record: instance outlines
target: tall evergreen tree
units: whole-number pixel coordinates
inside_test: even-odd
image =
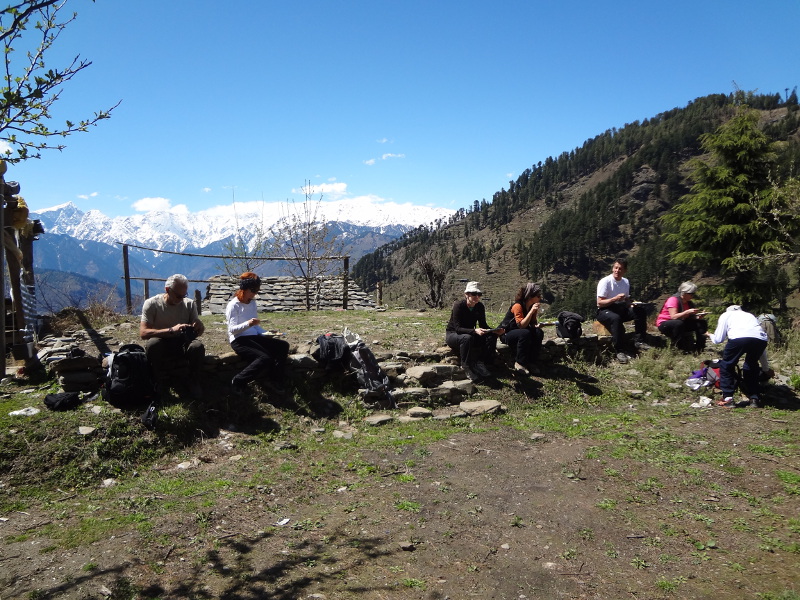
[[[692,189],[662,218],[670,230],[666,237],[676,245],[669,257],[674,264],[691,266],[702,269],[720,269],[727,277],[732,299],[753,298],[757,291],[752,287],[760,264],[756,260],[742,261],[742,257],[760,257],[784,253],[788,250],[789,240],[764,222],[765,215],[782,214],[784,221],[782,227],[796,233],[799,225],[798,218],[786,210],[784,198],[770,180],[775,162],[774,144],[758,127],[758,112],[743,106],[737,114],[713,133],[701,136],[702,149],[712,157],[693,160]]]

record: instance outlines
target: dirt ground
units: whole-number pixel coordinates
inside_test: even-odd
[[[800,490],[785,483],[800,471],[796,405],[760,410],[690,409],[683,390],[657,405],[641,399],[617,410],[589,406],[574,419],[576,429],[597,419],[595,435],[531,426],[524,406],[501,416],[444,426],[433,423],[385,426],[383,444],[360,443],[374,434],[358,425],[352,438],[331,439],[335,430],[347,431],[351,424],[305,419],[290,426],[280,446],[265,448],[250,435],[224,430],[126,482],[86,495],[66,490],[56,501],[1,516],[0,600],[16,598],[335,599],[485,599],[756,598],[766,592],[800,589]],[[65,549],[63,529],[101,528],[120,515],[127,519],[93,541]],[[631,366],[613,365],[612,388],[630,375]],[[264,408],[278,420],[279,410]],[[331,454],[332,443],[345,452]]]
[[[329,598],[606,598],[755,598],[758,591],[770,590],[779,572],[780,589],[800,586],[800,560],[795,552],[760,550],[752,533],[731,528],[715,549],[697,550],[696,543],[709,544],[708,520],[762,520],[761,507],[748,504],[748,496],[769,497],[780,493],[780,482],[761,471],[771,463],[754,461],[746,466],[756,477],[734,484],[745,495],[737,497],[712,491],[716,480],[727,489],[733,476],[712,467],[702,473],[695,493],[687,497],[685,484],[657,467],[610,458],[586,458],[593,440],[550,435],[532,440],[531,434],[504,427],[491,432],[454,434],[422,450],[411,445],[398,450],[352,454],[376,470],[365,476],[343,464],[333,477],[314,481],[285,476],[267,487],[252,486],[253,471],[281,472],[282,461],[272,465],[252,464],[240,434],[229,434],[224,445],[211,439],[198,449],[199,465],[176,478],[227,481],[216,498],[202,492],[203,506],[195,512],[159,511],[150,531],[132,529],[71,550],[47,549],[53,541],[43,536],[3,544],[1,598],[8,598]],[[689,428],[704,441],[731,447],[748,439],[738,424],[757,430],[769,425],[761,419],[738,420],[735,432],[728,428],[732,414],[709,411],[706,418],[673,420],[673,425]],[[47,513],[14,514],[3,526],[5,540],[41,528]],[[631,482],[658,479],[660,488],[645,493],[623,510],[600,508],[605,498],[616,498],[624,506],[632,491]],[[674,596],[658,589],[658,580],[679,582]],[[125,581],[137,586],[142,595],[126,596]],[[150,496],[150,501],[169,502],[169,493]],[[402,473],[414,474],[414,481],[398,481]],[[691,516],[705,511],[710,515],[706,521]],[[797,499],[788,512],[797,516]],[[243,486],[249,493],[228,493]],[[629,477],[609,476],[610,469]]]

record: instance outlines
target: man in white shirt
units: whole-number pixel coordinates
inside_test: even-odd
[[[627,260],[620,258],[615,261],[612,268],[612,273],[599,281],[597,288],[597,304],[598,310],[596,319],[608,329],[612,336],[612,340],[616,353],[617,360],[621,363],[627,363],[630,358],[624,351],[625,331],[624,323],[628,321],[634,321],[635,332],[634,345],[637,350],[646,350],[651,348],[645,341],[647,327],[645,307],[641,305],[632,305],[630,295],[630,285],[628,279],[624,277],[627,270]]]

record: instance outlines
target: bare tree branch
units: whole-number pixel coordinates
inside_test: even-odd
[[[52,126],[51,108],[58,101],[63,90],[62,86],[93,63],[77,56],[64,68],[47,68],[44,57],[65,28],[76,19],[77,13],[63,18],[59,13],[69,0],[29,0],[0,9],[0,39],[5,57],[5,69],[0,90],[0,141],[5,141],[10,147],[3,157],[10,162],[17,162],[31,158],[39,158],[42,150],[66,148],[64,144],[51,142],[54,137],[66,137],[77,132],[84,132],[102,120],[109,118],[119,102],[108,109],[95,112],[93,116],[76,122],[67,119],[64,126]],[[14,150],[18,155],[12,156]]]

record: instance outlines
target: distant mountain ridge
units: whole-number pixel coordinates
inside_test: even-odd
[[[100,282],[107,282],[121,290],[123,273],[122,244],[190,254],[226,255],[226,244],[240,231],[246,245],[253,241],[255,223],[261,223],[265,230],[278,221],[286,210],[285,205],[261,203],[239,203],[196,212],[180,211],[159,211],[112,218],[97,210],[82,211],[74,203],[69,203],[30,212],[30,219],[40,219],[46,231],[34,245],[34,271],[51,271],[74,274]],[[353,261],[421,225],[447,219],[454,211],[446,209],[385,202],[368,197],[355,200],[341,200],[319,203],[318,218],[325,220],[334,234],[343,241]],[[202,280],[224,271],[221,259],[193,257],[129,248],[129,269],[132,277],[160,279],[179,271],[192,279]],[[268,263],[258,270],[261,275],[281,275],[278,263]],[[59,304],[51,300],[48,305]]]

